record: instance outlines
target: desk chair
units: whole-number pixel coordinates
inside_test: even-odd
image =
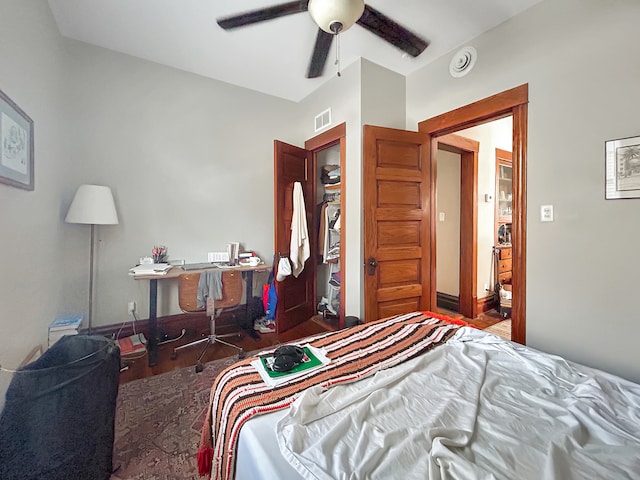
[[[189,273],[181,274],[178,279],[179,297],[179,306],[184,313],[197,313],[206,312],[210,319],[210,334],[204,338],[175,348],[171,358],[176,359],[178,350],[204,343],[204,348],[197,360],[195,370],[200,373],[203,369],[202,360],[209,346],[217,342],[238,349],[238,358],[244,358],[245,354],[242,348],[222,340],[220,338],[235,336],[241,336],[241,332],[219,335],[215,333],[216,309],[219,316],[221,309],[238,306],[242,297],[243,288],[241,272],[226,271],[222,273],[222,298],[215,300],[208,297],[206,308],[197,307],[197,296],[200,273]]]

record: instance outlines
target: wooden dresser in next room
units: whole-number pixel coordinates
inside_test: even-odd
[[[512,283],[512,249],[511,245],[496,245],[497,255],[497,274],[498,282],[502,285]]]

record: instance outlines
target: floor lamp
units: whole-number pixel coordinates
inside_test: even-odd
[[[110,187],[95,185],[81,185],[76,192],[65,219],[66,223],[85,224],[91,224],[91,230],[89,293],[88,333],[91,334],[92,328],[93,298],[94,262],[95,225],[118,224],[118,219],[113,197]]]

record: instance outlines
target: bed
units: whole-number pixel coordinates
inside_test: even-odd
[[[226,369],[215,380],[198,456],[201,474],[216,479],[391,479],[547,479],[640,478],[640,386],[615,376],[519,345],[446,317],[427,312],[414,312],[335,332],[318,335],[298,342],[323,350],[330,362],[276,386],[267,386],[248,358]]]

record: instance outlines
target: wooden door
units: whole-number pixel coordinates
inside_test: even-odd
[[[293,188],[295,182],[300,182],[303,190],[310,243],[310,252],[316,252],[316,240],[314,235],[313,210],[315,206],[314,195],[314,178],[309,151],[275,140],[274,145],[274,241],[276,269],[280,256],[290,257],[291,226],[293,210]],[[281,333],[310,318],[314,311],[314,295],[313,291],[315,275],[314,260],[310,257],[305,263],[305,267],[297,278],[292,275],[287,276],[282,282],[276,282],[276,289],[278,300],[276,311],[276,332]]]
[[[365,270],[364,293],[365,321],[371,321],[391,315],[431,309],[431,252],[432,238],[430,215],[431,168],[429,136],[423,133],[369,126],[364,126],[363,181],[364,229],[364,266]]]

